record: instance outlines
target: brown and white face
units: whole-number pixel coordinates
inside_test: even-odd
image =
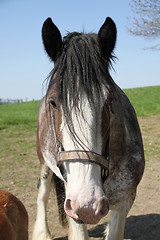
[[[94,108],[85,90],[81,90],[77,99],[77,106],[74,108],[74,98],[72,102],[72,96],[68,90],[66,99],[69,99],[67,109],[71,123],[71,127],[67,122],[66,111],[61,100],[57,95],[56,84],[53,84],[53,88],[49,93],[49,98],[54,100],[52,102],[53,108],[56,134],[65,151],[75,151],[80,150],[93,152],[100,155],[104,155],[106,142],[105,134],[107,134],[109,117],[104,109],[107,99],[106,89],[102,83],[101,92],[102,96],[98,100],[94,102]],[[66,182],[65,181],[66,196],[64,207],[66,214],[76,220],[79,221],[90,224],[95,224],[104,216],[108,213],[109,205],[102,186],[102,170],[99,164],[88,162],[81,159],[73,162],[71,158],[69,161],[64,161],[63,166]],[[48,54],[55,63],[56,64],[57,57],[63,51],[63,47],[61,35],[57,27],[53,23],[51,19],[47,19],[43,26],[42,35],[45,48]],[[116,29],[115,25],[111,19],[107,18],[105,22],[100,29],[97,38],[97,45],[104,59],[108,60],[115,45],[116,35]],[[58,107],[56,106],[55,99],[58,99]],[[64,54],[67,54],[66,49]],[[77,75],[77,82],[79,78]]]

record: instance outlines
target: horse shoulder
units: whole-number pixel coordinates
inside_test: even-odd
[[[109,182],[107,188],[110,196],[114,198],[113,202],[118,199],[123,198],[123,194],[127,191],[130,192],[134,192],[138,184],[142,177],[144,169],[144,155],[142,137],[137,118],[135,111],[128,98],[118,86],[117,90],[113,97],[110,114],[110,134],[109,138],[110,142],[109,141],[110,164],[110,176],[108,180]],[[114,189],[120,189],[114,195]]]
[[[24,206],[20,200],[10,193],[6,191],[2,190],[0,190],[0,236],[4,236],[0,238],[0,239],[7,240],[7,239],[14,240],[22,240],[20,239],[27,240],[28,238],[28,214]]]

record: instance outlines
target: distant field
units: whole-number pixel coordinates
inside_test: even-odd
[[[127,95],[134,107],[138,116],[144,116],[155,115],[160,114],[160,86],[155,86],[151,87],[137,88],[129,89],[125,89],[124,91]]]
[[[25,125],[29,129],[34,129],[36,128],[37,120],[37,116],[39,104],[39,101],[32,101],[30,102],[20,103],[14,104],[0,105],[0,129],[3,129],[11,125],[13,126],[21,124]],[[146,87],[142,88],[126,89],[124,91],[127,95],[134,107],[138,116],[144,116],[155,115],[160,114],[160,86],[155,86],[157,87]]]
[[[18,103],[14,104],[10,104],[0,105],[0,130],[12,125],[12,126],[21,125],[19,124],[27,125],[25,126],[29,129],[32,129],[36,127],[37,123],[37,118],[39,103],[39,101],[32,101],[30,102]]]

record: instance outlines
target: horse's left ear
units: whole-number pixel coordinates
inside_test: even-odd
[[[47,53],[52,60],[55,61],[62,48],[62,39],[61,34],[59,30],[54,23],[53,23],[51,18],[47,18],[43,24],[42,31],[42,37],[44,46]]]
[[[111,54],[115,46],[116,41],[117,31],[116,26],[114,22],[111,18],[107,17],[104,23],[101,27],[98,33],[98,41],[99,47],[101,51],[101,53],[104,59],[107,59]]]

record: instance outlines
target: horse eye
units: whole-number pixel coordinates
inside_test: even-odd
[[[53,108],[57,108],[57,105],[55,101],[51,101],[52,106]]]
[[[55,109],[57,109],[57,105],[55,101],[52,99],[51,100],[50,98],[49,103],[51,103],[52,107]]]

